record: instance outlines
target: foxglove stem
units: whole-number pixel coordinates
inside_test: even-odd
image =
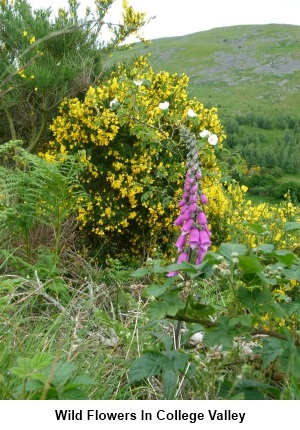
[[[195,135],[185,128],[181,128],[181,139],[186,144],[188,152],[186,162],[187,168],[183,195],[178,205],[180,209],[180,214],[175,220],[174,225],[181,227],[181,233],[176,242],[176,246],[179,254],[177,260],[178,264],[184,261],[191,261],[192,249],[197,253],[196,264],[200,264],[211,243],[210,238],[211,233],[207,224],[207,219],[202,207],[209,202],[206,195],[201,192],[199,184],[202,174],[199,165],[199,159]],[[170,272],[167,276],[176,276],[179,272]],[[186,259],[187,254],[190,257]]]
[[[175,220],[174,225],[181,227],[181,233],[176,242],[178,253],[177,263],[190,262],[193,253],[196,253],[196,264],[200,264],[202,261],[211,243],[210,238],[211,233],[207,224],[207,219],[202,206],[208,203],[207,197],[200,190],[199,182],[202,176],[199,166],[198,152],[197,148],[195,135],[185,128],[180,129],[181,139],[186,145],[188,150],[186,164],[187,171],[183,191],[183,195],[178,205],[180,209],[180,214]],[[181,321],[178,321],[175,331],[174,336],[175,349],[181,348],[180,347]],[[177,276],[178,272],[174,271],[168,274],[169,277]],[[187,281],[187,276],[185,272],[184,281]],[[187,300],[186,306],[187,308],[188,298]]]

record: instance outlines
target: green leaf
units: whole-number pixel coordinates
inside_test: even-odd
[[[283,341],[277,338],[271,337],[263,339],[263,348],[256,348],[254,349],[257,353],[262,355],[262,360],[263,368],[265,368],[275,361],[278,357],[282,355],[284,351],[284,345]]]
[[[45,382],[47,378],[44,373],[36,372],[34,372],[30,374],[30,379],[36,381]]]
[[[179,310],[183,308],[185,304],[181,300],[179,296],[179,292],[177,289],[176,291],[168,292],[160,296],[155,300],[148,305],[147,312],[151,319],[161,319],[168,315],[175,316]]]
[[[240,255],[239,258],[239,266],[242,271],[247,274],[259,273],[263,271],[263,267],[256,256],[250,256]]]
[[[31,360],[31,359],[24,357],[19,357],[17,360],[17,364],[19,365],[10,369],[11,373],[21,378],[22,379],[26,379],[31,372],[32,371]]]
[[[151,273],[151,269],[149,268],[140,268],[136,270],[131,274],[131,277],[140,278],[144,277],[150,274]]]
[[[154,331],[156,332],[152,332],[152,334],[157,340],[163,344],[165,350],[170,350],[172,349],[174,340],[170,333],[167,333],[163,331]]]
[[[169,370],[176,374],[184,369],[186,365],[190,358],[190,354],[188,354],[175,350],[170,351],[166,351],[162,352],[152,351],[144,353],[142,356],[133,361],[130,367],[129,372],[129,383],[131,384],[139,381],[143,379],[151,377],[160,374],[164,369]],[[171,374],[166,376],[166,382],[170,385]]]
[[[252,292],[252,295],[254,303],[261,305],[270,304],[274,301],[273,298],[273,296],[271,290],[267,287],[262,289],[260,288],[254,288]]]
[[[300,222],[289,222],[287,223],[286,223],[283,229],[286,232],[292,232],[300,230]]]
[[[206,316],[212,315],[216,313],[216,308],[212,305],[208,304],[204,304],[196,302],[191,302],[186,310],[186,315],[191,318],[202,318]],[[180,311],[179,314],[180,316]]]
[[[96,386],[99,384],[93,378],[88,375],[79,375],[72,379],[72,385],[83,386]]]
[[[246,246],[242,244],[234,243],[224,243],[220,245],[219,249],[219,253],[221,254],[230,261],[232,261],[233,256],[231,255],[237,253],[235,254],[241,255],[246,254],[247,250]]]
[[[83,391],[78,389],[71,388],[69,389],[63,389],[61,396],[61,400],[89,400],[88,396]]]
[[[261,251],[266,254],[270,254],[274,249],[274,245],[272,244],[263,244],[259,245],[256,249],[257,251]]]
[[[34,355],[34,356],[31,360],[31,365],[32,369],[37,370],[43,369],[49,366],[53,361],[53,357],[51,354],[44,352],[40,352]]]
[[[162,381],[164,390],[164,394],[165,398],[169,400],[174,399],[176,393],[176,389],[178,381],[179,372],[184,370],[187,364],[191,357],[190,354],[176,350],[166,351],[162,352],[162,354],[165,355],[168,360],[164,366],[162,370]]]
[[[169,285],[167,283],[163,285],[150,285],[144,290],[144,294],[148,297],[157,297],[161,295],[166,292],[166,291],[169,287]]]
[[[231,323],[234,324],[239,324],[245,327],[252,327],[252,319],[251,315],[241,315],[243,316],[231,318]]]
[[[248,309],[252,309],[253,305],[254,305],[252,293],[250,290],[245,287],[239,287],[236,293],[239,300],[243,307]]]
[[[283,372],[288,373],[298,378],[300,377],[300,347],[297,346],[291,342],[286,349],[285,348],[279,359],[280,368]]]
[[[60,362],[54,364],[48,368],[46,373],[47,375],[48,376],[53,374],[53,377],[51,381],[54,386],[62,386],[66,384],[71,377],[74,372],[75,372],[76,368],[75,364],[71,362],[64,362],[60,361]]]
[[[217,346],[222,345],[226,349],[232,347],[234,337],[238,335],[240,331],[236,327],[236,322],[231,320],[226,316],[222,316],[218,321],[216,326],[209,329],[205,332],[204,337],[204,343],[209,347]]]
[[[142,380],[159,374],[167,361],[165,356],[164,356],[159,352],[153,351],[155,352],[147,352],[133,361],[130,367],[128,376],[129,378],[129,383],[132,384]]]
[[[293,269],[284,269],[282,272],[283,275],[286,276],[287,279],[291,280],[295,280],[300,281],[300,269],[299,267],[297,271],[296,269],[298,268],[294,267]]]
[[[246,222],[242,223],[250,227],[253,232],[260,234],[265,233],[267,230],[267,228],[260,224]]]
[[[165,351],[161,354],[168,358],[168,368],[170,367],[175,371],[183,370],[185,366],[190,358],[190,354],[176,350],[171,350],[173,351]]]
[[[298,258],[290,251],[284,250],[278,250],[271,253],[280,263],[284,264],[289,267],[291,267],[293,262]]]
[[[177,388],[178,378],[178,372],[174,371],[173,369],[165,368],[164,368],[162,372],[162,381],[164,393],[164,398],[167,400],[171,400],[175,398]]]
[[[195,266],[188,262],[181,262],[180,264],[176,263],[166,266],[164,271],[167,272],[180,271],[185,273],[191,276],[193,275],[197,275],[198,273],[197,268],[196,270]]]

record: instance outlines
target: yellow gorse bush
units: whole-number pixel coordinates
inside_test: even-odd
[[[109,79],[98,87],[90,87],[83,102],[76,98],[64,100],[60,107],[60,114],[54,121],[51,127],[53,138],[44,156],[51,161],[55,155],[60,157],[84,149],[87,157],[82,160],[86,168],[82,180],[91,196],[93,204],[81,210],[78,216],[81,226],[95,238],[100,238],[103,244],[106,240],[112,253],[147,256],[160,244],[165,250],[172,242],[174,230],[173,223],[178,211],[177,204],[180,194],[185,172],[185,159],[184,148],[179,139],[179,126],[183,124],[198,135],[201,130],[207,129],[218,136],[220,145],[225,136],[215,108],[207,109],[196,99],[189,99],[187,89],[188,77],[184,75],[170,74],[164,71],[157,73],[150,67],[146,58],[140,57],[131,67],[119,66]],[[213,147],[207,144],[200,154],[202,162],[203,182],[207,196],[214,201],[215,197],[224,199],[220,181],[220,172]],[[189,116],[189,109],[198,114],[193,117]],[[161,108],[166,101],[168,109]],[[218,215],[217,203],[213,208]]]

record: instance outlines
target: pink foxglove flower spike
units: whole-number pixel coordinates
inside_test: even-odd
[[[178,264],[185,261],[189,261],[193,250],[196,254],[196,265],[201,263],[211,243],[210,238],[211,233],[207,224],[207,219],[202,206],[208,203],[208,198],[200,190],[199,182],[202,176],[199,166],[198,152],[196,144],[196,136],[183,127],[181,130],[181,140],[186,143],[188,151],[186,165],[187,170],[184,188],[183,196],[179,203],[180,214],[175,220],[174,225],[181,227],[181,233],[176,242],[176,246],[179,254],[177,260]],[[178,272],[170,272],[168,276],[176,276]],[[201,137],[207,137],[207,134],[202,133],[206,135]]]

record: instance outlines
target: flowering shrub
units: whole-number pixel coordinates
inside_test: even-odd
[[[120,65],[108,81],[96,88],[89,89],[83,102],[76,98],[64,101],[60,107],[60,114],[54,121],[51,127],[54,138],[44,156],[50,161],[59,153],[59,158],[82,149],[86,150],[85,164],[86,168],[82,180],[92,197],[93,204],[79,212],[80,225],[94,238],[109,245],[110,252],[121,255],[138,255],[143,258],[149,256],[158,245],[165,251],[172,242],[178,201],[180,197],[180,187],[185,174],[185,149],[180,142],[179,128],[182,124],[198,136],[202,130],[209,130],[211,143],[206,142],[200,153],[201,169],[203,173],[203,187],[208,198],[223,194],[219,179],[221,175],[216,159],[214,146],[217,135],[220,145],[225,137],[215,109],[205,109],[203,105],[195,99],[189,99],[187,91],[188,78],[184,75],[180,76],[163,72],[155,73],[145,58],[141,57],[129,68]],[[221,212],[213,205],[216,220]]]

